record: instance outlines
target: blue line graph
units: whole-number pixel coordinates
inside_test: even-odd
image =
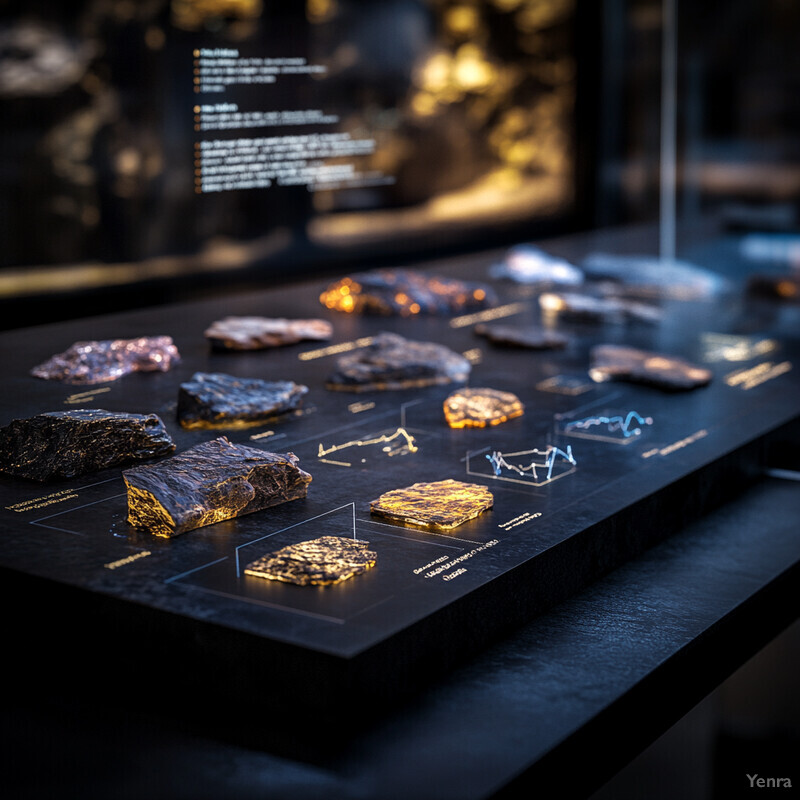
[[[606,426],[606,431],[610,433],[619,432],[625,439],[641,435],[643,426],[653,425],[653,418],[643,416],[632,410],[625,415],[605,416],[593,416],[569,422],[564,425],[564,432],[586,431],[597,426]]]
[[[503,477],[503,469],[516,474],[524,478],[529,476],[535,481],[539,480],[538,470],[546,470],[546,481],[552,480],[554,468],[559,458],[573,466],[578,465],[572,453],[571,446],[567,446],[566,451],[554,446],[548,446],[545,450],[534,449],[512,453],[504,453],[500,451],[495,451],[485,456],[491,464],[495,477]],[[531,456],[530,462],[526,464],[512,464],[507,459],[524,459]],[[543,462],[537,462],[535,456],[544,456]]]

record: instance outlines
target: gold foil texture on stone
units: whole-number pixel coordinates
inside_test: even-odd
[[[515,394],[488,388],[464,388],[452,393],[444,402],[443,407],[446,421],[451,428],[478,427],[494,426],[524,414],[524,406]]]
[[[436,482],[423,482],[414,484],[408,487],[389,491],[370,503],[370,509],[372,513],[398,523],[421,527],[429,529],[446,531],[451,530],[478,516],[493,506],[493,494],[484,486],[449,479]]]
[[[368,542],[337,536],[325,536],[289,545],[266,555],[247,565],[244,570],[245,574],[260,578],[300,585],[329,585],[339,583],[365,572],[376,564],[377,554],[368,549]]]

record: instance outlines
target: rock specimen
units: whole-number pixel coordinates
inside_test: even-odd
[[[443,403],[446,421],[451,428],[478,427],[494,426],[513,418],[520,416],[524,413],[524,406],[515,394],[488,388],[465,388],[452,393]]]
[[[619,298],[603,298],[585,294],[566,292],[564,293],[544,293],[539,296],[539,303],[543,312],[554,313],[566,317],[590,321],[613,322],[637,321],[653,323],[658,322],[662,319],[663,313],[658,307],[645,303]]]
[[[525,348],[537,350],[562,349],[568,344],[569,339],[564,335],[540,326],[532,325],[525,326],[504,324],[479,324],[473,329],[476,334],[486,337],[493,344],[500,346]]]
[[[257,379],[240,378],[220,373],[195,373],[190,381],[180,385],[177,408],[177,416],[181,426],[188,429],[201,428],[207,429],[244,427],[272,420],[297,408],[308,391],[308,387],[290,381],[268,382]]]
[[[712,378],[711,371],[677,357],[615,345],[602,345],[592,348],[589,375],[596,383],[611,380],[620,380],[650,385],[661,389],[677,391],[693,389],[708,384]]]
[[[493,277],[510,279],[520,284],[531,284],[542,283],[564,285],[577,285],[583,283],[584,275],[580,269],[567,261],[549,254],[539,248],[528,245],[520,245],[509,249],[504,262],[492,266],[490,273]]]
[[[70,384],[94,384],[112,381],[132,372],[167,371],[181,359],[170,336],[156,336],[125,340],[126,339],[77,342],[64,352],[53,356],[47,361],[30,370],[33,376],[49,380],[60,380]]]
[[[320,302],[328,308],[339,311],[366,314],[411,316],[419,314],[440,315],[456,314],[488,307],[496,303],[494,292],[487,285],[423,273],[407,269],[382,269],[354,274],[330,285],[320,297]]]
[[[171,537],[187,531],[305,497],[312,477],[298,467],[298,459],[293,453],[279,454],[231,443],[227,438],[221,437],[192,448],[157,464],[133,468],[123,472],[128,498],[128,522],[137,527],[147,529],[156,536]]]
[[[590,255],[581,263],[581,267],[588,278],[595,280],[614,280],[627,287],[648,290],[650,294],[658,294],[663,296],[680,298],[705,297],[718,293],[728,288],[728,281],[720,275],[682,260],[673,260],[641,255],[630,255],[626,256],[606,253],[595,253]]]
[[[368,542],[337,536],[325,536],[287,546],[260,558],[245,567],[245,575],[302,585],[328,585],[341,582],[364,572],[375,565],[378,554],[367,549]]]
[[[171,453],[175,447],[160,418],[154,414],[147,415],[113,412],[96,409],[77,409],[68,411],[46,412],[27,419],[16,419],[0,430],[0,471],[10,475],[44,482],[54,479],[70,478],[112,467]]]
[[[370,509],[372,513],[398,523],[418,526],[434,530],[452,530],[493,506],[493,495],[483,486],[449,479],[441,481],[428,483],[418,483],[406,488],[389,491],[370,503]]]
[[[382,333],[374,337],[368,346],[338,358],[336,371],[327,379],[326,385],[328,389],[359,392],[370,390],[392,390],[451,383],[466,380],[472,367],[466,358],[437,343],[411,341],[392,333]]]
[[[242,317],[230,316],[214,322],[205,332],[205,337],[211,342],[213,349],[225,351],[256,350],[283,346],[307,340],[327,340],[331,338],[333,329],[329,322],[317,319],[294,319],[255,317]]]

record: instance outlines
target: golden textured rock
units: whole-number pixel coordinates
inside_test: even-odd
[[[436,482],[420,482],[406,488],[389,491],[370,503],[370,509],[372,513],[396,522],[436,530],[451,530],[476,517],[493,506],[493,494],[484,486],[449,479]]]
[[[443,405],[446,421],[451,428],[484,427],[497,425],[524,414],[524,406],[515,394],[488,388],[464,388],[454,392],[446,398]]]
[[[364,572],[375,565],[378,554],[367,549],[368,542],[337,536],[324,536],[319,538],[290,545],[263,556],[245,567],[245,574],[260,578],[302,585],[330,585],[344,581]]]
[[[133,526],[146,529],[158,536],[171,537],[187,531],[305,497],[312,477],[297,466],[299,459],[292,453],[273,453],[247,446],[232,444],[225,436],[201,444],[157,464],[139,467],[123,471],[128,501],[128,522]]]

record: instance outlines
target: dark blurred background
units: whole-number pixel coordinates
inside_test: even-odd
[[[585,230],[658,221],[659,205],[663,8],[657,0],[394,0],[381,4],[351,0],[311,0],[291,4],[268,0],[87,0],[66,7],[55,0],[0,3],[0,101],[3,105],[0,162],[0,316],[4,328],[180,300],[357,267],[399,263]],[[679,218],[692,221],[712,217],[725,225],[772,231],[796,231],[800,173],[797,136],[800,8],[789,0],[715,2],[704,0],[677,8],[678,101],[676,135]],[[358,171],[387,180],[346,187],[293,185],[209,193],[195,191],[194,145],[203,140],[315,132],[342,132],[374,143],[371,151],[350,159]],[[192,53],[196,48],[236,48],[242,57],[298,56],[325,70],[312,76],[281,76],[273,85],[229,87],[223,94],[193,93]],[[336,124],[208,133],[194,130],[195,103],[236,102],[242,110],[318,109],[337,118]]]

